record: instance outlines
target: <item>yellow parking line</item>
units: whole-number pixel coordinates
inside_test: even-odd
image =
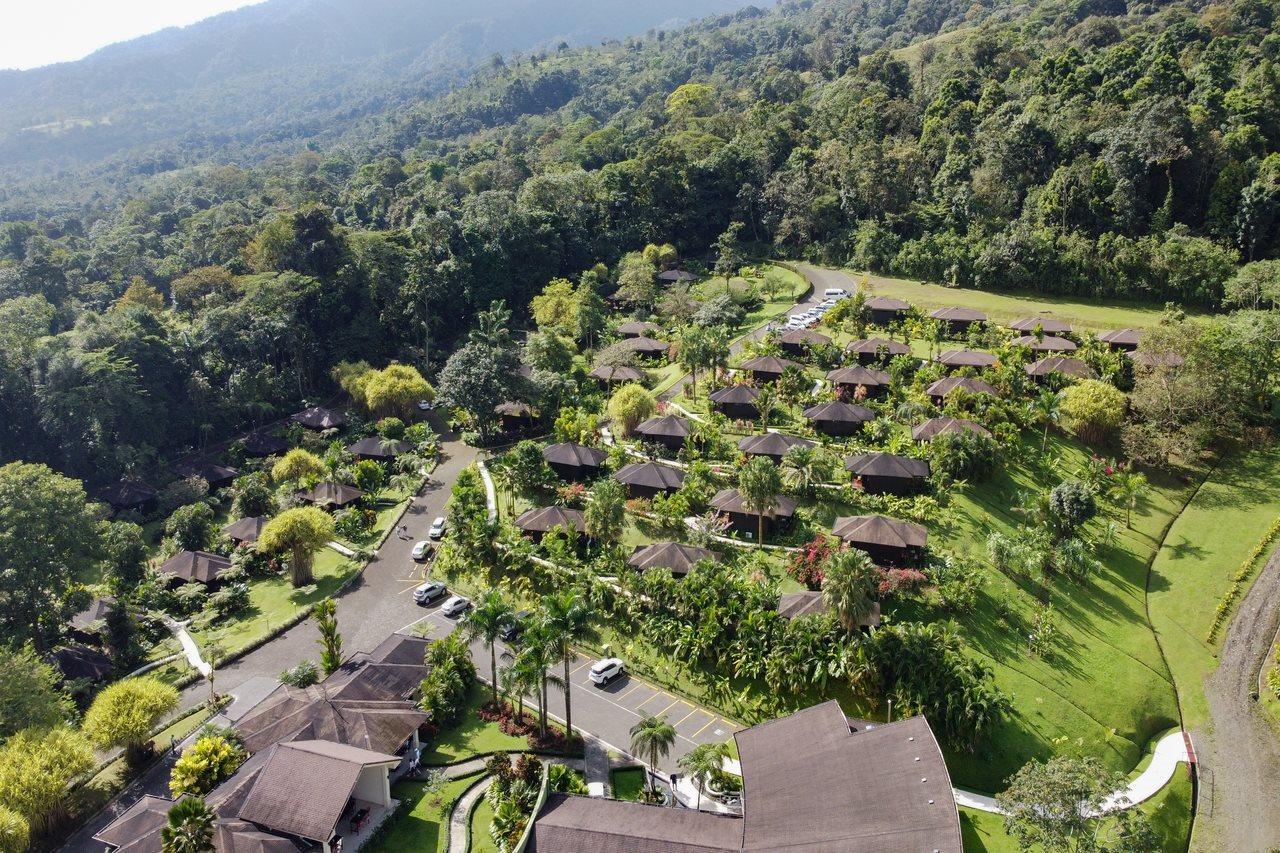
[[[633,686],[624,693],[617,697],[617,700],[620,701],[640,687],[645,685],[638,681]]]
[[[662,710],[652,716],[659,717],[663,715],[673,707],[678,704],[682,704],[683,700],[677,699],[670,704]]]
[[[673,698],[664,692],[656,689],[653,694],[647,698],[637,706],[637,711],[655,699],[664,699]]]
[[[695,732],[690,736],[691,738],[696,737],[701,734],[704,730],[716,722],[717,718],[713,716],[710,721]]]
[[[695,707],[687,715],[677,722],[672,725],[677,726],[683,723],[690,717],[697,713],[701,712],[706,713],[700,709]]]

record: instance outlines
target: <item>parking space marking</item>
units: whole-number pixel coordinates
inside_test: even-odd
[[[712,715],[712,718],[704,725],[696,731],[695,731],[691,737],[696,737],[700,735],[705,729],[712,725],[716,722],[718,718]]]
[[[619,701],[625,698],[637,689],[645,685],[639,679],[635,679],[637,683],[620,696],[618,697]]]
[[[670,698],[665,692],[655,689],[656,691],[635,707],[637,711],[655,699]]]
[[[673,724],[673,728],[681,724],[697,713],[705,713],[702,709],[693,707],[692,710],[677,722]]]
[[[666,714],[669,710],[682,702],[684,700],[676,699],[660,711],[652,716],[660,717]]]
[[[592,664],[592,660],[586,660],[578,666],[570,671],[570,676],[571,676],[584,667]]]

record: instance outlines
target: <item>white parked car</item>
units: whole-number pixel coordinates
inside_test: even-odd
[[[463,613],[471,606],[470,600],[463,596],[458,595],[454,595],[446,601],[440,610],[444,615],[452,617],[457,616]]]
[[[414,589],[413,596],[416,603],[420,605],[425,605],[443,596],[447,591],[445,584],[438,581],[429,581],[420,585]]]
[[[824,296],[830,299],[838,299],[847,297],[849,294],[844,288],[827,288],[824,292]]]
[[[442,539],[445,531],[446,522],[444,517],[437,517],[433,522],[428,532],[429,539],[436,540]]]
[[[415,543],[411,552],[411,558],[417,562],[425,561],[430,552],[432,546],[430,542],[426,540],[420,540]]]
[[[795,324],[801,325],[808,322],[809,318],[806,314],[796,314],[788,317],[788,325]]]
[[[589,670],[589,677],[592,683],[603,686],[625,673],[625,666],[619,658],[606,658],[595,663]]]

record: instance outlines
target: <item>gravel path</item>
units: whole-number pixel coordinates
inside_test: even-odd
[[[449,843],[447,850],[451,853],[462,853],[468,849],[467,840],[468,827],[472,807],[485,793],[493,781],[493,776],[487,776],[471,788],[456,802],[449,818]]]
[[[1280,549],[1273,554],[1236,613],[1220,654],[1218,669],[1207,678],[1206,686],[1211,722],[1204,730],[1193,732],[1193,742],[1199,758],[1201,783],[1192,849],[1211,851],[1265,851],[1280,847],[1280,814],[1275,807],[1280,784],[1280,740],[1253,699],[1257,677],[1280,620]]]

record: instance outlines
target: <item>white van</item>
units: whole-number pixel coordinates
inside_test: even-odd
[[[849,294],[844,288],[827,288],[824,292],[824,296],[831,299],[841,299],[847,297]]]

